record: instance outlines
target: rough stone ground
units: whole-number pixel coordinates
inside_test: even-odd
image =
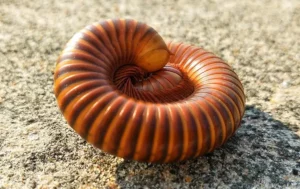
[[[76,1],[48,0],[43,1],[23,0],[0,0],[0,188],[140,188],[300,188],[300,95],[300,0],[256,0],[242,1],[226,0],[195,1],[190,0],[116,1],[80,0]],[[180,163],[159,165],[126,161],[101,152],[85,142],[68,127],[57,107],[52,90],[55,62],[61,50],[73,34],[85,26],[99,20],[116,17],[133,18],[147,23],[157,29],[166,40],[173,40],[201,46],[226,60],[235,70],[244,84],[247,97],[247,108],[241,127],[226,145],[209,155]]]

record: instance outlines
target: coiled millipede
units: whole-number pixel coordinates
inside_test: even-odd
[[[82,137],[90,143],[108,153],[127,159],[149,162],[170,162],[179,161],[198,156],[211,152],[222,145],[236,130],[239,126],[245,109],[245,97],[242,84],[235,73],[228,64],[213,54],[197,47],[173,42],[166,44],[158,33],[152,28],[143,23],[128,19],[118,19],[105,21],[88,26],[73,36],[64,49],[57,62],[54,77],[54,90],[59,107],[70,126]]]

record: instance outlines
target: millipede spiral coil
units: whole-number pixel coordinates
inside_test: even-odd
[[[88,26],[73,36],[64,49],[57,62],[54,77],[54,92],[60,109],[70,126],[84,139],[95,146],[108,153],[127,159],[148,162],[173,162],[195,157],[211,152],[226,142],[234,133],[239,126],[245,109],[245,97],[242,85],[238,77],[228,64],[213,54],[197,47],[179,43],[170,42],[166,44],[158,33],[152,28],[143,23],[128,19],[118,19],[105,21]]]

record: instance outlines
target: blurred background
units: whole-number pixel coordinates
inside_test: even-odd
[[[286,187],[295,188],[300,187],[300,95],[300,0],[247,0],[243,1],[229,0],[225,1],[219,0],[200,1],[192,0],[155,0],[149,1],[127,0],[112,1],[86,0],[69,1],[53,0],[38,1],[26,0],[0,0],[0,188],[155,188],[279,188]],[[59,111],[53,93],[53,72],[56,60],[67,42],[76,32],[89,24],[111,18],[132,18],[146,23],[156,29],[166,41],[176,41],[201,47],[216,54],[231,65],[244,85],[247,101],[247,107],[241,127],[234,137],[222,148],[206,156],[181,163],[164,165],[142,164],[131,162],[105,154],[86,143],[69,128]]]

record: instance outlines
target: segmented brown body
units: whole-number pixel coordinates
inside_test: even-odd
[[[245,106],[245,97],[242,85],[237,76],[228,64],[213,54],[197,47],[171,42],[166,46],[155,30],[145,24],[131,20],[109,20],[86,27],[72,38],[58,60],[55,75],[54,91],[60,108],[69,125],[87,141],[106,152],[128,159],[151,162],[171,162],[199,156],[212,151],[223,144],[239,127]],[[163,68],[151,73],[145,71],[142,64],[147,56],[148,43],[155,43],[156,49],[170,51],[171,55],[168,64]],[[157,57],[154,53],[153,58],[169,58],[161,56]]]

